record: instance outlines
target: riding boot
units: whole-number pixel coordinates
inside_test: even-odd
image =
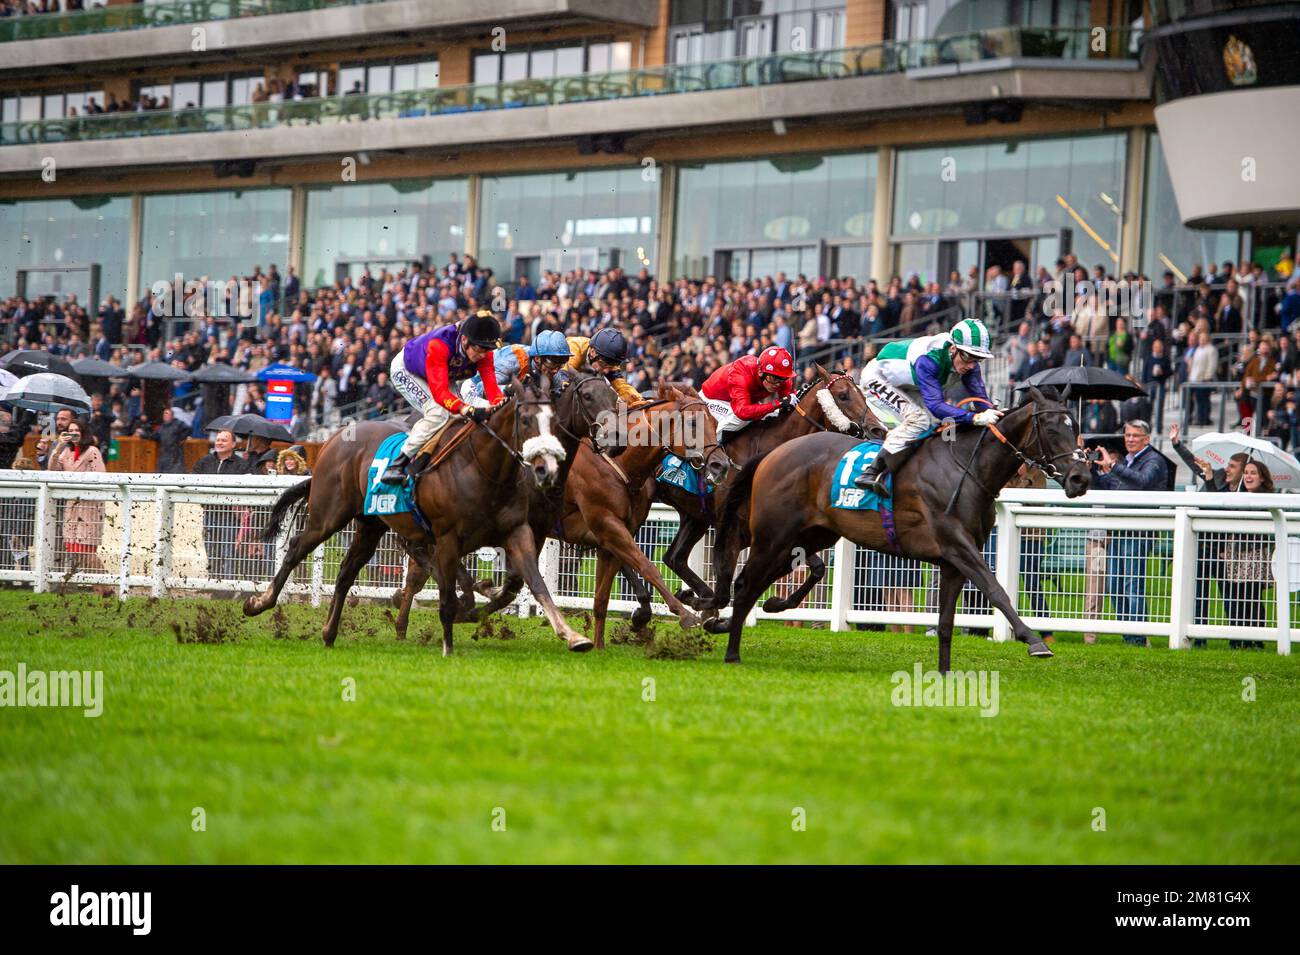
[[[411,464],[411,460],[405,452],[401,452],[397,457],[392,460],[380,479],[381,483],[393,485],[402,484],[407,479],[407,468]]]
[[[889,496],[889,491],[885,484],[885,478],[889,474],[891,466],[891,453],[881,450],[863,472],[854,481],[854,485],[858,488],[871,491],[882,498]]]
[[[421,451],[411,461],[406,469],[406,473],[412,480],[417,477],[425,468],[431,459],[431,454]]]

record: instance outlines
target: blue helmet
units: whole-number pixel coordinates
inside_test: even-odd
[[[597,331],[590,341],[590,348],[600,357],[608,361],[620,364],[627,360],[627,342],[623,335],[614,328],[607,327]]]
[[[562,332],[548,329],[540,332],[537,336],[534,345],[535,354],[539,357],[558,357],[569,358],[571,354],[566,337]]]

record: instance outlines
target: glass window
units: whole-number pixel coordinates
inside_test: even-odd
[[[25,121],[33,121],[41,119],[41,108],[42,102],[40,96],[22,96],[20,100],[19,115],[20,120]]]
[[[392,72],[392,87],[394,91],[406,91],[415,89],[417,80],[416,69],[416,64],[411,63],[394,65]]]
[[[587,73],[602,73],[610,71],[610,43],[595,43],[588,46]]]
[[[473,83],[478,84],[494,84],[500,81],[500,57],[494,53],[488,54],[479,54],[474,56],[473,75]]]
[[[172,95],[173,108],[180,109],[196,107],[200,105],[200,83],[196,81],[179,81],[174,84]]]
[[[386,93],[392,91],[393,69],[389,64],[369,67],[367,71],[367,84],[366,91],[371,94],[380,93]]]
[[[638,168],[484,177],[481,188],[480,262],[492,268],[499,279],[514,278],[515,256],[540,256],[545,268],[563,262],[569,267],[608,267],[610,250],[616,250],[621,265],[635,275],[643,256],[653,261],[657,218],[658,182],[645,182]]]
[[[1188,275],[1194,266],[1237,259],[1239,235],[1236,231],[1189,229],[1183,225],[1158,134],[1154,129],[1148,135],[1142,230],[1143,239],[1140,260],[1140,270],[1159,285],[1158,277],[1168,270]]]
[[[418,89],[430,89],[437,88],[440,84],[440,66],[438,60],[420,62],[416,64]]]
[[[75,199],[56,199],[21,201],[0,200],[0,298],[17,294],[17,268],[100,264],[100,298],[111,294],[121,302],[125,300],[127,279],[127,252],[130,234],[131,200],[125,196],[94,196]],[[83,302],[92,313],[97,304]]]
[[[43,97],[43,117],[46,119],[58,119],[64,117],[64,96],[60,93],[55,94],[48,94]]]
[[[561,47],[556,50],[556,56],[555,75],[560,76],[578,75],[583,73],[583,49],[579,46]]]
[[[389,262],[418,259],[427,254],[434,263],[445,262],[451,252],[463,253],[469,187],[465,180],[423,180],[348,184],[308,189],[307,196],[303,281],[309,289],[334,283],[339,260],[370,259]]]
[[[521,80],[527,78],[528,74],[529,52],[515,52],[504,54],[501,58],[502,63],[501,72],[502,82],[509,82]]]
[[[618,42],[610,45],[610,71],[628,71],[631,67],[631,44],[627,42]]]
[[[283,271],[288,261],[291,190],[283,189],[253,189],[197,193],[144,195],[143,202],[139,286],[148,290],[155,282],[170,280],[177,271],[188,279],[206,276],[221,280],[249,274],[255,264],[265,270],[274,262]]]
[[[1015,141],[903,150],[899,151],[895,182],[895,209],[892,230],[896,236],[1022,235],[1051,233],[1063,228],[1072,230],[1073,250],[1084,263],[1115,269],[1119,222],[1106,197],[1114,201],[1123,193],[1125,139],[1120,133],[1028,141]]]
[[[232,78],[230,82],[230,105],[242,106],[251,103],[253,92],[258,84],[264,80],[262,76],[256,74]]]
[[[749,248],[766,244],[816,244],[819,239],[869,239],[872,231],[877,157],[872,153],[809,155],[750,161],[714,163],[680,169],[674,247],[673,275],[703,276],[712,270],[715,253],[720,249]],[[727,216],[701,216],[691,211],[706,208],[727,208]]]
[[[2,112],[0,119],[5,123],[10,123],[17,122],[19,118],[19,98],[10,96],[3,99]]]
[[[224,107],[228,103],[227,90],[227,82],[224,78],[216,80],[205,80],[202,85],[202,106],[212,108]]]
[[[346,95],[365,92],[365,67],[341,67],[338,72],[338,92],[342,95]]]
[[[556,75],[555,68],[556,50],[538,50],[531,53],[530,71],[529,75],[536,78],[548,78]]]

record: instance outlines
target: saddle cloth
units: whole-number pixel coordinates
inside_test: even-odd
[[[664,454],[662,461],[656,472],[656,479],[660,482],[676,487],[696,495],[712,492],[713,487],[711,483],[705,482],[703,489],[700,474],[682,459],[669,451]]]
[[[856,445],[843,455],[836,468],[830,495],[831,506],[851,510],[882,510],[882,505],[887,508],[891,499],[883,499],[872,491],[854,486],[854,479],[865,471],[883,447],[879,441],[865,441]],[[887,475],[885,483],[892,493],[892,475]]]
[[[380,482],[380,478],[392,460],[397,457],[407,437],[406,432],[398,432],[385,439],[378,448],[368,471],[368,482],[364,502],[363,512],[365,516],[381,516],[415,511],[409,480],[397,485],[387,485]]]

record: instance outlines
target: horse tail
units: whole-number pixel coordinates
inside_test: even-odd
[[[291,510],[301,510],[305,505],[311,489],[311,477],[286,489],[275,502],[267,523],[260,535],[260,540],[269,542],[275,539],[286,516]]]
[[[755,474],[759,466],[765,458],[766,454],[755,457],[744,465],[729,488],[724,504],[722,513],[719,517],[717,524],[718,528],[730,527],[731,522],[735,519],[741,504],[749,499]]]

